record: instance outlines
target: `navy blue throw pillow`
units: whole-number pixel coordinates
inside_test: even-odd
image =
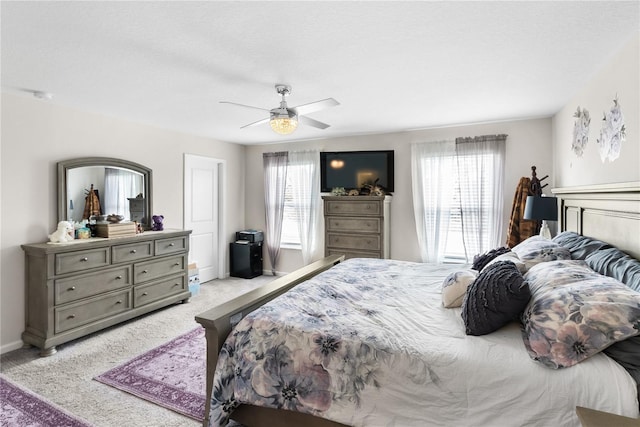
[[[465,331],[467,335],[484,335],[493,332],[512,321],[518,319],[529,301],[531,295],[528,285],[514,263],[507,261],[499,261],[484,269],[469,287],[463,301],[461,314],[465,325]]]

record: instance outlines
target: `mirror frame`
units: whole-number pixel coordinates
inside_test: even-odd
[[[153,214],[152,207],[152,170],[140,164],[122,159],[102,157],[86,157],[65,160],[57,163],[57,179],[58,217],[58,221],[63,221],[67,219],[67,172],[71,169],[82,167],[110,166],[123,168],[132,170],[143,175],[144,179],[143,187],[145,200],[146,217],[146,221],[142,224],[145,229],[150,229],[152,224],[151,218]]]

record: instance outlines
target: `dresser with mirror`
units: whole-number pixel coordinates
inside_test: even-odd
[[[108,238],[94,237],[62,243],[38,243],[21,245],[25,255],[26,306],[25,329],[22,335],[23,342],[40,348],[42,357],[54,354],[58,345],[172,304],[188,301],[191,295],[188,286],[189,230],[165,230],[161,231],[146,231],[132,236]],[[86,189],[97,189],[101,202],[110,199],[110,206],[124,206],[123,221],[132,220],[127,207],[132,197],[136,203],[132,216],[141,222],[140,230],[151,228],[152,186],[152,174],[150,169],[138,164],[119,159],[92,157],[58,162],[58,219],[80,221],[86,213],[85,203]],[[120,176],[127,181],[105,186],[105,181]],[[116,187],[129,189],[115,196],[107,190]]]

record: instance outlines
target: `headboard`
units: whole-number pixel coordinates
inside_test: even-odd
[[[640,260],[640,182],[619,183],[551,189],[552,193],[559,199],[559,231],[570,231],[607,242]]]

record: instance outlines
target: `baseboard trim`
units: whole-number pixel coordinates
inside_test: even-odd
[[[0,346],[0,354],[4,354],[21,348],[25,345],[24,344],[21,340]]]

